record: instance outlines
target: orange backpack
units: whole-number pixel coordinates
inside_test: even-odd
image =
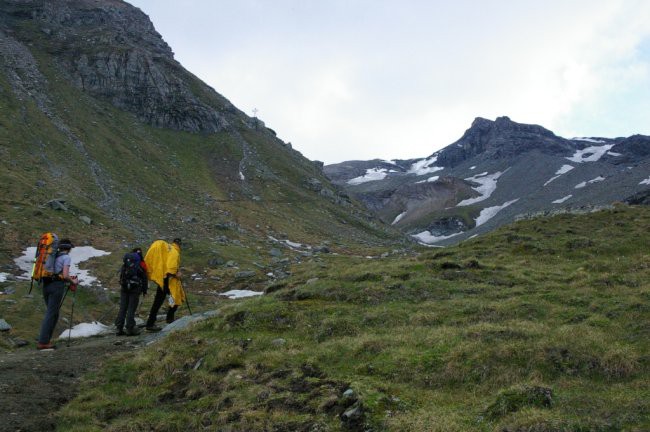
[[[32,280],[41,281],[42,278],[58,276],[54,273],[55,269],[55,261],[58,254],[58,250],[59,240],[56,234],[48,232],[43,234],[40,238],[37,245],[34,266],[32,272]]]

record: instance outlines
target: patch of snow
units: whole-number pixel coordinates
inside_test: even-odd
[[[293,248],[301,248],[303,245],[300,243],[298,243],[294,242],[287,240],[282,241],[289,246]]]
[[[76,325],[70,329],[66,329],[59,337],[59,339],[76,338],[89,337],[113,333],[114,329],[99,322],[95,322],[89,323],[81,323]]]
[[[587,184],[591,184],[604,181],[605,179],[605,177],[599,176],[589,181],[582,182],[575,186],[575,189],[578,189],[586,187]]]
[[[0,282],[6,282],[7,279],[10,275],[11,274],[0,272]]]
[[[221,296],[225,296],[229,298],[230,299],[236,299],[256,296],[263,295],[263,292],[259,292],[248,290],[231,290],[220,294]]]
[[[543,186],[547,185],[558,178],[562,175],[574,169],[574,167],[570,165],[564,165],[555,173],[556,175],[547,181]]]
[[[438,176],[434,176],[429,178],[428,179],[419,181],[414,184],[417,184],[429,182],[434,182],[438,180],[439,180],[440,177]]]
[[[398,215],[391,224],[391,225],[395,225],[397,223],[405,216],[407,212],[405,211]]]
[[[648,179],[643,180],[638,184],[643,185],[650,185],[650,176]]]
[[[79,285],[91,285],[97,282],[97,278],[91,275],[89,270],[79,269],[78,264],[93,258],[108,255],[111,253],[88,246],[74,247],[69,253],[72,263],[70,269],[70,273],[78,276],[79,280]],[[21,257],[14,259],[15,264],[24,272],[18,279],[30,280],[36,252],[36,247],[28,247],[23,253]]]
[[[304,245],[300,243],[294,242],[291,241],[286,239],[284,240],[279,240],[275,238],[272,236],[268,236],[269,239],[273,241],[278,243],[282,243],[288,246],[293,249],[298,249],[302,248],[311,249],[311,246],[307,245]]]
[[[478,217],[475,219],[476,223],[476,227],[480,226],[492,218],[503,209],[518,201],[518,199],[514,199],[503,204],[499,206],[495,206],[489,207],[482,209]]]
[[[609,144],[601,146],[591,146],[581,150],[577,150],[572,157],[567,157],[565,158],[576,163],[591,162],[597,161],[615,145],[613,144]]]
[[[490,197],[492,193],[496,190],[498,178],[504,173],[500,171],[490,175],[486,172],[464,179],[475,183],[479,183],[479,187],[473,187],[473,189],[482,195],[464,200],[458,203],[457,206],[467,206],[485,200]]]
[[[470,166],[470,170],[472,170],[476,169],[476,166],[472,166],[471,168]]]
[[[605,143],[605,141],[592,138],[584,137],[575,137],[570,140],[577,141],[581,141],[595,143]]]
[[[622,155],[623,154],[619,153],[608,151],[607,153],[608,155],[617,157],[622,156]]]
[[[444,167],[439,167],[434,165],[438,158],[438,155],[435,155],[429,158],[420,160],[420,161],[413,163],[407,172],[409,174],[423,175],[439,171],[444,169]]]
[[[427,245],[441,241],[462,234],[462,232],[456,233],[446,236],[433,236],[430,231],[424,231],[419,233],[411,236],[417,239],[423,244]]]
[[[244,181],[245,180],[245,176],[244,175],[240,170],[239,173],[240,180]]]
[[[349,180],[346,182],[351,185],[356,185],[361,184],[367,182],[380,180],[384,179],[387,175],[387,170],[383,168],[372,168],[366,170],[366,174]]]
[[[555,204],[559,204],[563,203],[572,197],[572,194],[571,194],[559,199],[553,201],[551,202]]]

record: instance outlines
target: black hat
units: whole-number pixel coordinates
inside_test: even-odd
[[[72,240],[66,239],[62,239],[59,243],[59,249],[68,250],[75,247],[71,241]]]
[[[179,245],[179,246],[182,245],[182,241],[181,238],[174,238],[173,241],[173,243],[175,243]]]

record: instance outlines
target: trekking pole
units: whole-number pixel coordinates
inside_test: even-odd
[[[192,313],[189,302],[189,297],[188,299],[187,293],[181,283],[181,289],[182,289],[185,296],[185,300],[189,311],[190,315],[192,315]]]
[[[62,307],[65,299],[69,290],[69,284],[67,284],[65,285],[66,289],[63,296],[58,309],[60,310]]]
[[[76,287],[73,291],[73,297],[71,311],[69,323],[69,332],[68,336],[67,347],[71,346],[70,345],[71,335],[72,322],[73,318],[74,308],[76,300]]]

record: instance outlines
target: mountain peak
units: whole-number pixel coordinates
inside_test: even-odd
[[[553,132],[538,125],[526,124],[514,122],[508,116],[500,116],[494,121],[480,117],[475,118],[471,126],[460,139],[444,149],[439,154],[438,163],[444,166],[452,167],[468,159],[481,154],[493,159],[499,159],[505,157],[512,157],[534,149],[548,153],[569,153],[574,150],[571,142],[555,135]]]

